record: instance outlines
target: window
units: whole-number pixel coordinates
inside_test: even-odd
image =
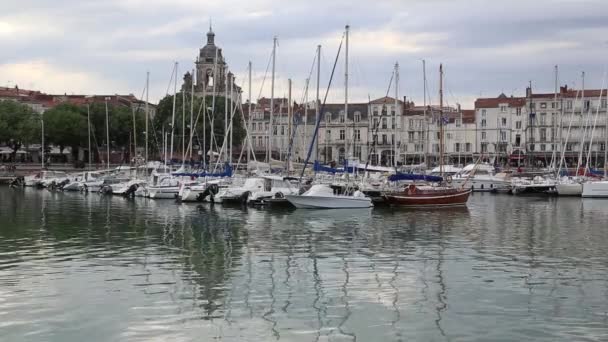
[[[256,123],[252,123],[252,131],[255,131],[256,129]]]
[[[357,123],[360,122],[361,118],[361,114],[359,113],[355,113],[354,117],[354,121]]]
[[[544,128],[540,129],[540,141],[546,141],[546,130],[547,129]]]
[[[382,118],[382,129],[387,129],[387,118]]]
[[[573,149],[573,143],[568,143],[566,146],[566,150],[568,151],[572,151]]]
[[[522,111],[521,108],[516,108],[516,115],[519,116],[520,116]]]
[[[546,113],[541,113],[540,116],[540,125],[546,125]]]
[[[519,147],[521,143],[521,135],[517,134],[515,140],[515,145],[513,146]]]
[[[455,126],[457,127],[461,127],[461,119],[455,119]]]
[[[388,141],[387,136],[388,135],[384,134],[382,136],[382,144],[386,144],[384,145],[388,144]]]
[[[487,153],[488,151],[488,144],[486,143],[481,143],[481,153]]]
[[[452,133],[448,133],[446,134],[447,138],[448,139],[453,139],[453,134]]]
[[[516,121],[516,129],[521,129],[522,127],[522,122],[520,121]]]
[[[269,132],[269,123],[265,123],[265,130],[263,131],[268,132]]]
[[[379,122],[378,118],[374,118],[373,121],[373,128],[377,128],[379,123]]]
[[[378,116],[378,110],[376,109],[373,110],[373,115],[376,116]]]
[[[602,141],[599,145],[600,152],[601,151],[605,151],[606,147],[605,143],[603,142]]]
[[[395,110],[393,110],[395,109],[391,110],[391,115],[394,116],[395,116]]]
[[[345,130],[340,130],[339,133],[339,139],[341,140],[345,140]]]
[[[545,144],[541,144],[540,146],[540,150],[543,151],[547,150],[546,149],[546,145]]]
[[[506,127],[507,125],[507,118],[503,118],[505,117],[501,118],[501,121],[502,127]]]
[[[359,131],[358,129],[354,131],[354,137],[355,141],[360,141],[361,139],[360,129]]]
[[[281,126],[281,135],[284,135],[285,133],[285,126]]]
[[[414,132],[408,132],[408,140],[409,142],[413,142],[414,140]]]
[[[395,145],[393,144],[395,144],[395,135],[393,134],[391,134],[391,144]]]
[[[457,152],[461,152],[460,149],[460,143],[455,143],[454,146],[454,151]]]
[[[471,143],[466,143],[465,146],[465,151],[467,152],[471,152]]]
[[[500,108],[500,112],[504,113],[507,112],[507,106],[501,105]]]
[[[378,137],[375,133],[373,136],[373,143],[376,144],[378,143]]]
[[[441,139],[440,134],[440,132],[436,132],[436,139],[439,140]]]
[[[414,126],[414,121],[413,119],[409,119],[409,127],[411,130]]]
[[[331,113],[326,113],[325,115],[325,119],[326,123],[330,123],[331,121]]]
[[[601,102],[601,108],[606,108],[608,107],[608,103],[607,99],[602,99]]]
[[[277,126],[273,126],[272,134],[275,135],[277,135]]]
[[[501,131],[500,134],[500,140],[504,142],[508,141],[507,140],[507,132],[503,131]]]
[[[354,156],[359,159],[361,159],[361,146],[355,146],[354,149]]]
[[[486,117],[487,111],[486,109],[482,109],[482,117]]]
[[[530,151],[534,151],[535,149],[535,145],[534,144],[530,144],[529,149]]]
[[[344,123],[345,121],[345,116],[346,115],[342,114],[340,116],[340,123]]]
[[[531,109],[535,109],[536,108],[535,103],[531,103],[530,106]]]
[[[567,109],[572,109],[572,104],[574,103],[570,100],[568,101],[567,102]]]
[[[331,140],[331,130],[327,130],[325,136],[326,140]]]
[[[481,127],[486,127],[486,123],[487,125],[486,120],[487,119],[482,119],[481,122]]]
[[[395,129],[395,119],[394,117],[390,120],[392,121],[391,124],[391,128],[394,129]]]
[[[484,131],[485,132],[481,132],[481,138],[482,140],[486,140],[487,136],[486,132]]]
[[[546,109],[547,107],[547,103],[543,102],[540,104],[541,109]]]
[[[433,144],[433,151],[436,153],[440,152],[439,151],[439,144]]]
[[[585,102],[584,100],[584,110],[589,110],[590,106],[590,100],[586,100]]]

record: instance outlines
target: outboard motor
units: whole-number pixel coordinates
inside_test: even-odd
[[[125,197],[126,197],[130,198],[135,196],[135,193],[139,186],[138,184],[132,184],[123,195]]]

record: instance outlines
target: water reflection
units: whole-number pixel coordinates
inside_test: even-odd
[[[264,210],[208,205],[191,205],[162,201],[0,188],[0,311],[7,340],[17,340],[29,333],[30,340],[168,340],[217,339],[230,341],[253,340],[317,341],[338,340],[367,340],[536,339],[556,340],[591,339],[606,335],[607,290],[606,223],[608,218],[603,201],[547,198],[541,199],[475,194],[467,210],[402,210],[390,209],[309,211],[303,210]]]

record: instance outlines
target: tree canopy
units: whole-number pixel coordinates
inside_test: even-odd
[[[0,102],[0,142],[9,146],[13,149],[13,156],[21,146],[41,142],[41,133],[40,135],[41,125],[40,121],[41,116],[28,106],[14,101],[5,100]]]

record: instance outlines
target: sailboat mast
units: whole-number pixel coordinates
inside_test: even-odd
[[[192,160],[193,144],[194,120],[193,122],[194,102],[195,98],[194,97],[194,79],[195,71],[196,70],[192,69],[191,93],[191,98],[190,119],[190,129],[189,150],[189,159]]]
[[[106,138],[107,166],[108,170],[110,167],[110,149],[109,130],[109,120],[108,105],[107,103],[108,99],[106,96],[105,101],[106,123]]]
[[[583,70],[582,75],[582,84],[581,107],[581,142],[576,171],[576,175],[578,175],[578,171],[581,167],[584,148],[584,144],[586,131],[587,120],[583,119],[584,115],[585,103],[585,73]],[[584,121],[584,126],[583,124]]]
[[[427,97],[426,91],[427,87],[426,70],[426,64],[425,60],[422,60],[423,70],[423,107],[424,125],[425,125],[423,133],[424,134],[423,139],[423,146],[424,162],[426,167],[428,168],[428,164],[427,159],[428,156],[427,151],[428,153],[429,138],[427,112],[427,105],[426,101]]]
[[[224,136],[223,141],[226,142],[228,139],[228,84],[229,80],[228,73],[227,71],[224,76],[224,99],[225,97],[224,106],[225,111],[224,124]],[[225,162],[229,162],[227,156],[224,156],[224,160]],[[223,144],[226,145],[225,143]]]
[[[321,45],[318,45],[317,50],[317,69],[316,92],[316,101],[315,105],[316,113],[316,119],[315,123],[319,121],[320,111],[320,69],[321,49]],[[319,149],[318,146],[318,140],[319,139],[315,140],[315,160],[318,160]]]
[[[556,64],[555,69],[555,79],[554,98],[554,102],[551,108],[555,110],[552,114],[553,121],[552,148],[553,152],[552,153],[551,164],[554,171],[557,170],[556,164],[557,154],[557,148],[558,144],[556,143],[557,133],[557,105],[558,83],[558,67]]]
[[[439,91],[439,111],[440,115],[439,119],[440,135],[440,146],[439,150],[440,154],[439,158],[440,164],[440,173],[443,178],[443,171],[444,173],[443,166],[444,162],[443,158],[444,152],[444,147],[443,143],[444,139],[443,105],[443,67],[441,63],[439,71],[440,72]]]
[[[287,142],[288,146],[291,143],[290,138],[291,140],[292,124],[292,82],[291,78],[289,79],[288,80],[288,105],[287,109],[288,113],[287,118],[287,128],[288,126],[287,133]],[[289,152],[286,158],[286,174],[289,175],[289,166],[290,160]]]
[[[397,117],[399,93],[399,65],[397,61],[395,64],[395,98],[394,105],[395,109],[394,114],[392,119],[393,137],[393,146],[394,150],[393,155],[393,167],[396,168],[397,166],[398,155],[397,146]]]
[[[268,136],[269,135],[268,147],[267,160],[270,166],[272,157],[273,120],[274,112],[274,92],[275,82],[276,52],[277,38],[276,35],[273,39],[272,62],[271,90],[270,109],[270,115],[269,122],[270,120]]]
[[[149,70],[146,75],[146,93],[145,114],[145,163],[147,169],[148,161],[148,147],[149,125]]]
[[[349,25],[346,25],[345,28],[345,99],[344,122],[344,163],[347,167],[348,143],[347,125],[348,111],[348,69],[349,47]]]
[[[234,132],[233,122],[234,110],[236,109],[236,105],[233,100],[234,98],[234,75],[229,75],[230,97],[230,122],[228,126],[230,131],[229,140],[229,158],[228,156],[229,163],[232,163],[233,155],[233,130]]]
[[[91,168],[92,160],[91,141],[91,134],[90,115],[90,106],[87,102],[87,113],[88,133],[88,153],[89,169]]]
[[[185,108],[186,102],[185,104],[186,99],[185,94],[185,89],[182,89],[181,94],[182,92],[182,166],[184,166],[185,160],[185,153],[186,153],[185,148],[186,132],[185,121],[185,117],[186,111],[185,113]]]
[[[177,86],[178,64],[178,62],[175,62],[174,75],[174,91],[173,102],[172,115],[171,132],[170,153],[169,151],[170,156],[169,161],[171,163],[173,159],[174,136],[175,130],[175,120],[176,108]]]
[[[248,159],[247,157],[248,163],[251,159],[251,152],[252,148],[251,143],[251,137],[249,132],[251,132],[251,128],[252,106],[252,63],[253,62],[249,61],[248,66],[248,121],[247,125],[248,129]]]

